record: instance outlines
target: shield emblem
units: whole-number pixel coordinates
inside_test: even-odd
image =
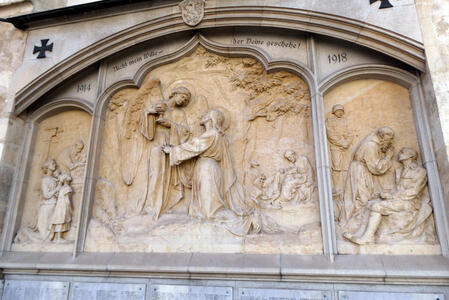
[[[200,23],[204,16],[204,14],[205,0],[184,0],[178,5],[180,6],[183,20],[186,24],[190,26],[194,26]]]

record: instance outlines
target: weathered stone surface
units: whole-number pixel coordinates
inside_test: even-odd
[[[246,288],[239,288],[238,291],[238,299],[243,300],[281,300],[285,299],[294,300],[300,300],[317,299],[324,300],[331,299],[331,293],[328,291],[301,290],[287,289],[268,289]]]
[[[338,294],[339,300],[381,300],[386,299],[409,300],[444,300],[445,298],[443,294],[436,294],[414,293],[397,293],[390,292],[392,293],[378,292],[358,292],[340,291]]]
[[[92,222],[89,227],[86,247],[87,251],[166,252],[289,253],[317,254],[321,252],[321,234],[317,198],[310,110],[310,98],[307,86],[299,77],[287,72],[266,73],[260,64],[249,58],[229,58],[213,54],[200,47],[194,53],[174,63],[160,67],[150,72],[139,89],[123,89],[116,92],[108,104],[101,160]]]
[[[73,284],[73,288],[72,295],[70,299],[75,300],[83,300],[87,299],[98,300],[115,300],[126,299],[145,300],[145,292],[146,288],[145,284],[134,284],[112,283],[97,283],[77,282]]]
[[[407,90],[395,84],[376,80],[360,80],[341,85],[325,95],[325,107],[327,114],[328,136],[331,154],[335,215],[338,222],[337,236],[343,235],[338,245],[340,253],[364,254],[368,253],[379,254],[439,254],[441,250],[438,244],[426,185],[427,181],[426,171],[416,162],[410,164],[405,180],[401,174],[404,170],[403,161],[413,156],[420,160],[418,143],[409,94]],[[384,159],[381,150],[376,150],[375,143],[380,143],[375,136],[381,127],[395,135]],[[407,207],[408,201],[415,201],[416,208]],[[358,166],[358,160],[363,161],[361,170]],[[415,225],[400,224],[401,220]],[[412,184],[405,186],[408,180],[414,180]],[[363,164],[369,167],[364,169]],[[405,204],[399,207],[399,203]]]
[[[47,281],[35,281],[13,280],[7,280],[5,283],[2,299],[7,300],[39,300],[44,299],[65,300],[68,298],[69,286],[69,282]]]
[[[49,117],[42,121],[38,127],[35,146],[33,144],[32,154],[29,159],[31,167],[27,174],[27,183],[25,201],[25,205],[21,221],[22,229],[17,235],[13,249],[17,251],[69,251],[73,246],[73,242],[75,238],[81,194],[83,183],[86,158],[86,150],[85,143],[89,140],[90,122],[91,118],[89,114],[80,110],[69,110]],[[53,238],[44,233],[48,229],[40,228],[46,219],[54,219],[59,202],[63,203],[61,208],[66,221],[64,226],[69,226],[70,230],[64,229],[65,241],[60,243],[55,242]],[[63,174],[69,175],[71,183],[66,186],[66,196],[62,195],[61,185],[65,185],[61,179]],[[48,174],[47,162],[53,160],[55,164],[54,168]],[[29,238],[36,231],[39,235],[38,239]],[[45,181],[44,176],[47,176],[51,183]],[[49,205],[56,205],[52,210]],[[50,201],[57,201],[51,204]],[[31,232],[29,234],[23,232]]]
[[[222,287],[200,286],[164,285],[152,285],[150,289],[151,291],[151,299],[160,300],[166,299],[179,300],[189,299],[206,300],[210,299],[223,300],[233,300],[232,291],[233,291],[232,287]]]

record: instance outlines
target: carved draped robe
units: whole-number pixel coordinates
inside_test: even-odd
[[[344,193],[345,210],[346,214],[346,220],[353,218],[350,225],[353,227],[358,228],[369,201],[374,198],[374,180],[376,175],[383,175],[389,170],[392,165],[392,160],[385,155],[382,151],[378,139],[375,134],[371,134],[364,140],[360,144],[354,153],[352,162],[349,167],[348,174],[346,181]]]
[[[71,225],[71,217],[72,213],[70,197],[73,191],[69,185],[63,185],[60,189],[58,194],[57,201],[52,214],[51,219],[52,228],[52,232],[64,232],[69,230]]]
[[[429,198],[424,196],[424,192],[427,182],[427,174],[425,169],[416,163],[414,163],[409,166],[396,170],[397,184],[396,189],[391,193],[392,199],[386,200],[374,200],[370,202],[370,209],[387,217],[383,221],[384,229],[381,234],[388,237],[393,234],[395,238],[413,238],[418,236],[424,231],[424,223],[432,213],[432,209]]]
[[[191,216],[203,218],[211,220],[217,218],[218,213],[224,209],[232,211],[235,215],[242,216],[247,213],[243,200],[242,192],[239,187],[233,167],[230,154],[227,140],[224,134],[215,129],[210,129],[197,138],[192,139],[188,142],[172,148],[170,155],[170,164],[174,166],[195,157],[199,157],[195,164],[192,182],[192,201],[189,208],[189,213]]]
[[[171,125],[170,129],[156,123],[158,116],[155,111],[150,111],[142,115],[140,126],[141,133],[152,143],[148,160],[148,180],[146,192],[137,204],[137,211],[141,212],[145,207],[150,206],[156,220],[163,213],[169,210],[182,200],[184,196],[184,187],[191,187],[190,179],[189,164],[184,164],[181,166],[170,166],[168,158],[161,150],[162,144],[178,145],[189,140],[190,133],[185,114],[182,109],[176,107],[174,108],[167,108],[163,116]]]
[[[58,192],[58,180],[52,176],[48,175],[44,175],[42,179],[41,186],[42,199],[39,210],[36,223],[32,228],[35,231],[39,232],[38,240],[43,241],[48,241],[52,236],[51,225],[51,218],[56,204]]]

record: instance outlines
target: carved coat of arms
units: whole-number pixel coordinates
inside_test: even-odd
[[[191,26],[195,26],[201,22],[204,16],[204,14],[205,0],[184,0],[178,5],[180,6],[183,20],[187,25]]]

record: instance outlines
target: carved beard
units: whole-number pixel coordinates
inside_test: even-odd
[[[391,144],[391,142],[389,141],[381,141],[380,143],[380,147],[381,151],[385,153],[390,148]]]

